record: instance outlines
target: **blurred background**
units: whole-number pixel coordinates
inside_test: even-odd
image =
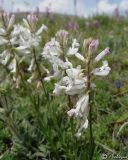
[[[41,12],[53,12],[58,13],[71,15],[75,15],[85,17],[91,16],[98,12],[98,14],[105,13],[111,15],[114,11],[114,10],[118,8],[121,14],[123,15],[128,13],[127,8],[128,10],[128,0],[0,0],[0,7],[1,11],[3,9],[9,12],[32,12],[37,11],[37,10]]]

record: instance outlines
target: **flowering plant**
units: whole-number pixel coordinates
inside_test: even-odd
[[[94,78],[99,76],[102,77],[107,76],[111,70],[106,59],[101,63],[103,63],[101,67],[96,67],[103,57],[109,53],[109,47],[106,48],[101,52],[97,55],[99,41],[91,38],[83,40],[83,49],[80,44],[76,38],[70,40],[70,36],[68,32],[64,30],[57,31],[57,32],[53,38],[42,47],[42,39],[44,34],[48,29],[43,23],[39,29],[36,25],[37,17],[32,14],[23,19],[22,24],[14,24],[15,20],[15,16],[13,15],[10,17],[5,13],[1,15],[2,21],[0,29],[0,45],[5,47],[2,47],[2,52],[0,55],[0,62],[2,66],[6,69],[7,73],[7,79],[10,86],[17,90],[23,89],[30,91],[29,96],[32,106],[34,106],[34,114],[31,115],[36,117],[38,124],[34,121],[38,128],[36,131],[43,131],[40,136],[41,137],[43,136],[46,141],[53,147],[54,137],[51,141],[51,136],[55,137],[54,134],[51,130],[50,137],[48,134],[50,129],[46,127],[48,127],[48,122],[49,118],[47,115],[47,121],[45,118],[44,112],[41,112],[40,107],[45,102],[41,102],[40,96],[46,96],[45,101],[47,100],[46,104],[48,113],[46,112],[56,122],[56,118],[53,116],[56,112],[51,114],[51,108],[49,108],[52,102],[53,97],[58,97],[63,94],[67,96],[67,101],[64,114],[66,113],[67,119],[70,118],[71,126],[72,138],[76,137],[76,140],[80,140],[82,136],[85,129],[90,128],[90,159],[92,159],[94,149],[93,144],[94,144],[92,128],[92,103],[93,99],[92,94],[96,86],[93,81]],[[32,152],[37,151],[36,147],[33,147],[32,144],[28,144],[16,128],[11,116],[9,114],[10,127],[12,131],[24,145],[26,147],[32,150]],[[53,93],[49,92],[46,86],[50,84],[54,85]],[[58,148],[56,148],[52,151],[56,152],[55,157],[58,158]],[[7,106],[5,111],[9,112]],[[55,127],[58,131],[57,124],[56,123]],[[47,61],[48,62],[48,66],[44,63]],[[59,139],[61,136],[59,130]],[[43,116],[43,124],[42,121],[42,114]],[[42,140],[44,145],[45,140]],[[41,129],[37,126],[39,125]],[[35,131],[33,137],[35,136]],[[31,128],[33,128],[31,124]]]

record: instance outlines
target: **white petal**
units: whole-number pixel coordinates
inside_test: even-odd
[[[10,19],[9,21],[8,28],[12,27],[15,21],[15,15],[13,14]]]
[[[62,92],[61,91],[66,89],[66,87],[64,86],[60,86],[60,85],[56,83],[55,86],[55,90],[54,88],[53,94],[58,95]]]
[[[24,17],[23,20],[25,27],[30,28],[30,26],[28,22]]]
[[[0,35],[4,35],[6,33],[4,29],[2,28],[0,28]]]
[[[31,61],[30,65],[28,69],[28,71],[32,71],[33,68],[35,63],[35,60],[34,57]]]
[[[26,46],[20,46],[15,49],[19,51],[22,50],[27,49],[29,47],[25,45]]]
[[[85,58],[79,53],[76,53],[75,56],[82,61],[85,62]]]
[[[108,47],[101,52],[101,53],[96,56],[95,61],[97,61],[97,62],[103,58],[108,52],[109,54],[109,48]]]
[[[95,75],[100,76],[107,76],[109,73],[111,69],[108,65],[108,62],[107,61],[103,61],[103,66],[99,68],[94,69],[92,73]]]
[[[109,73],[111,69],[109,68],[111,67],[108,67],[103,70],[98,69],[98,68],[93,71],[93,74],[99,76],[107,76]]]
[[[40,35],[43,31],[43,30],[47,30],[48,29],[47,26],[46,27],[43,23],[42,25],[36,33],[36,35]]]

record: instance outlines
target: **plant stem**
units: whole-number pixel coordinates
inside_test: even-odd
[[[65,55],[65,48],[64,43],[62,38],[62,42],[60,43],[63,54],[62,55],[62,59],[65,63],[66,62]],[[68,105],[69,109],[71,109],[72,108],[71,97],[69,94],[67,97]],[[65,75],[67,76],[66,69],[65,71]]]
[[[89,160],[92,160],[93,159],[94,147],[93,133],[92,130],[92,112],[91,99],[91,95],[92,97],[91,92],[91,78],[90,69],[91,61],[91,57],[89,57],[87,64],[87,89],[89,93],[89,127],[90,137],[90,141],[89,139],[90,146],[89,150],[90,150]]]
[[[48,95],[46,89],[45,88],[44,81],[43,81],[40,69],[36,56],[36,52],[34,46],[33,48],[33,53],[36,65],[40,79],[44,92],[47,99],[48,99]]]

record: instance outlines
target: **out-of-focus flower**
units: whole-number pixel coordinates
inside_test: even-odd
[[[96,29],[99,25],[99,22],[96,20],[93,21],[93,25]]]
[[[116,79],[115,84],[116,88],[119,89],[123,86],[123,83],[121,81],[117,80]]]
[[[90,23],[91,22],[87,21],[86,20],[85,25],[87,28],[90,27]]]
[[[119,17],[120,16],[119,9],[117,8],[115,8],[113,12],[113,14],[115,17]]]
[[[32,13],[28,15],[27,18],[29,22],[31,25],[35,24],[36,21],[37,23],[38,17],[35,15],[37,14]]]
[[[56,35],[57,40],[62,44],[60,45],[65,46],[67,42],[68,38],[68,32],[64,30],[59,30],[56,34]]]
[[[109,73],[111,69],[108,65],[108,62],[107,61],[103,61],[103,66],[99,68],[94,69],[92,73],[97,76],[107,76]]]
[[[9,30],[13,25],[15,21],[15,15],[13,14],[9,20],[8,27]]]
[[[126,9],[125,12],[126,16],[128,16],[128,9]]]
[[[51,8],[51,3],[49,3],[47,7],[45,9],[45,16],[48,17],[50,16]]]
[[[40,11],[39,7],[37,6],[35,9],[34,15],[35,13],[36,17],[39,17]]]
[[[17,8],[16,13],[17,14],[19,14],[21,10],[19,9],[21,8]]]
[[[114,12],[113,13],[114,18],[118,21],[120,21],[121,18],[120,13],[118,8],[115,8]]]
[[[79,29],[79,25],[77,23],[73,22],[69,21],[71,22],[69,22],[65,25],[65,29],[71,30],[75,31]]]

